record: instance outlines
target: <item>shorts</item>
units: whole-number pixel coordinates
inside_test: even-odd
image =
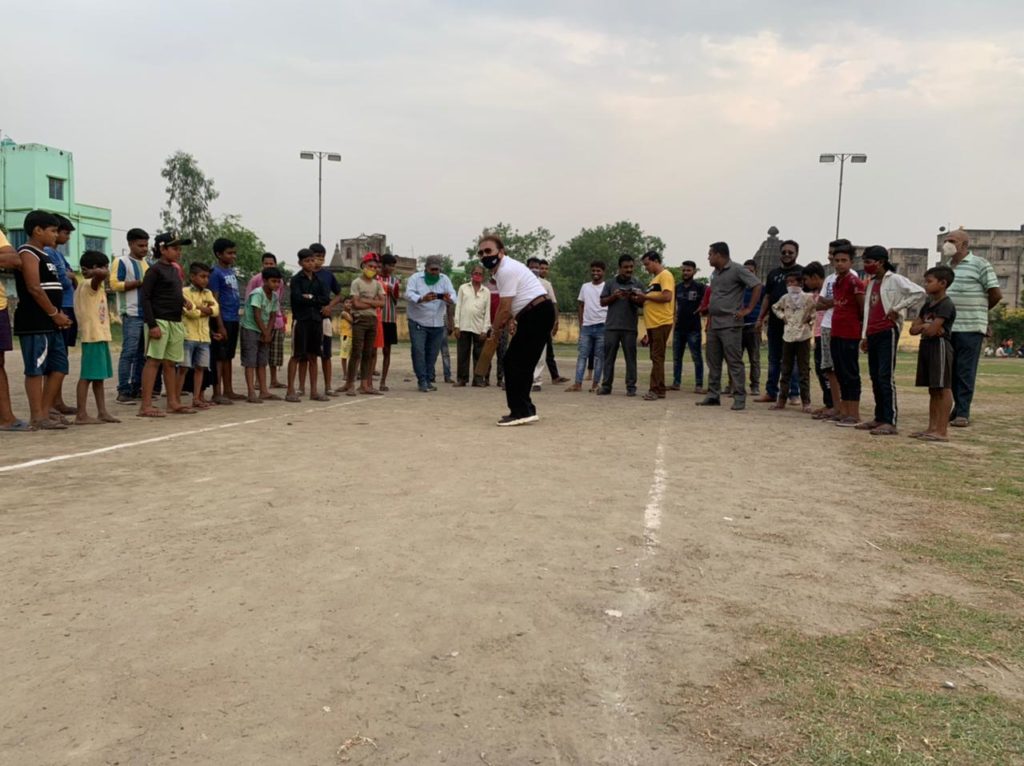
[[[197,367],[209,369],[210,365],[211,355],[210,350],[212,345],[208,342],[196,341],[186,339],[183,344],[183,360],[179,366],[186,368],[193,369]]]
[[[300,320],[293,322],[292,333],[292,356],[302,358],[309,356],[320,356],[322,352],[322,343],[323,339],[322,324],[318,318],[311,320]]]
[[[261,343],[261,332],[242,327],[241,332],[241,360],[243,368],[254,368],[265,367],[269,364],[270,350],[271,343]]]
[[[212,358],[216,361],[230,361],[234,359],[238,345],[240,326],[240,322],[233,322],[223,321],[226,332],[226,338],[222,341],[212,341],[211,346],[211,352]]]
[[[19,339],[26,377],[37,377],[55,373],[67,374],[69,370],[67,353],[62,334],[55,330],[46,333],[22,335]]]
[[[391,346],[398,343],[398,338],[397,323],[393,322],[382,322],[383,336],[383,340],[384,346]]]
[[[340,349],[340,359],[346,360],[350,357],[352,341],[351,336],[345,336],[341,336]]]
[[[332,343],[333,337],[325,334],[322,340],[322,346],[320,355],[322,359],[330,359],[332,354]]]
[[[0,309],[0,353],[13,350],[13,338],[9,312],[7,308]]]
[[[68,318],[72,320],[72,324],[68,327],[61,330],[62,335],[65,343],[66,348],[74,347],[77,343],[78,331],[78,324],[73,306],[60,309]]]
[[[158,319],[156,323],[161,332],[161,336],[158,340],[148,336],[146,352],[148,358],[177,363],[182,363],[184,356],[184,340],[185,332],[182,322]]]
[[[103,381],[113,377],[113,370],[108,341],[99,341],[97,342],[82,342],[80,379],[87,381]]]
[[[820,338],[816,339],[816,343],[819,343],[821,350],[821,357],[820,370],[834,370],[834,365],[831,352],[831,328],[822,327]]]
[[[923,339],[919,347],[919,351],[915,385],[919,387],[926,387],[930,389],[948,389],[952,387],[954,353],[951,341],[945,338]]]
[[[285,332],[283,328],[274,328],[272,335],[269,357],[269,366],[274,367],[282,367],[284,364],[284,340]]]

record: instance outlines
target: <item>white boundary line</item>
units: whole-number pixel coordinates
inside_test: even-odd
[[[666,486],[665,451],[665,439],[668,413],[659,430],[659,437],[656,450],[655,461],[652,483],[649,490],[647,503],[644,512],[644,546],[646,554],[653,555],[658,544],[658,534],[661,527],[663,498]]]
[[[301,412],[294,409],[289,412],[265,417],[214,425],[202,428],[166,434],[141,440],[116,444],[81,452],[53,456],[0,467],[0,474],[39,466],[51,463],[92,456],[134,447],[162,442],[184,437],[268,421],[300,414],[307,414],[360,403],[368,400],[364,398],[353,401],[340,402],[324,407],[307,409]]]

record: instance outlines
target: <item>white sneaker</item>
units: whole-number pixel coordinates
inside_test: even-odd
[[[524,425],[538,421],[539,417],[536,415],[529,415],[524,417],[516,418],[511,415],[505,415],[496,423],[500,427],[517,426]]]

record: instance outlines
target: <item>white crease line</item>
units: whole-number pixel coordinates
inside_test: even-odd
[[[86,451],[30,460],[22,463],[0,466],[0,473],[35,467],[51,463],[92,456],[134,447],[166,441],[181,437],[200,434],[240,426],[264,422],[280,418],[289,417],[299,413],[292,409],[292,412],[260,418],[251,419],[169,434],[136,441],[116,444]],[[308,414],[367,401],[365,398],[356,400],[337,403],[324,407],[306,409],[302,414]]]
[[[654,554],[654,549],[658,544],[658,534],[661,527],[663,498],[666,484],[665,455],[665,439],[668,414],[667,412],[659,432],[659,438],[656,450],[654,472],[644,513],[644,542],[645,552],[649,555]]]

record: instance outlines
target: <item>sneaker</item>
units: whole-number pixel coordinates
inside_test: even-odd
[[[697,402],[696,401],[696,406],[720,406],[720,400],[717,398],[711,398],[709,397]]]
[[[734,411],[741,411],[745,410],[745,400],[739,399],[735,399],[730,409]]]
[[[842,417],[842,418],[835,420],[835,425],[839,427],[854,428],[858,425],[859,421],[855,418],[851,417]]]
[[[540,392],[542,389],[541,385],[533,385],[532,388],[532,392]]]
[[[597,389],[596,394],[599,396],[608,395],[612,394],[610,389],[606,389],[602,387],[602,388]]]
[[[517,417],[510,415],[503,416],[497,423],[498,426],[503,427],[517,426],[524,425],[538,421],[539,419],[537,415],[534,414],[521,417]]]
[[[949,425],[953,427],[960,428],[964,428],[969,426],[970,422],[968,418],[964,417],[957,417],[950,420]]]
[[[128,395],[124,394],[118,394],[115,400],[117,404],[129,406],[136,404],[137,402],[134,398]]]
[[[759,386],[751,385],[750,390],[750,395],[753,396],[760,396],[760,391]]]
[[[636,397],[637,393],[636,389],[628,389],[626,395],[628,397]]]

